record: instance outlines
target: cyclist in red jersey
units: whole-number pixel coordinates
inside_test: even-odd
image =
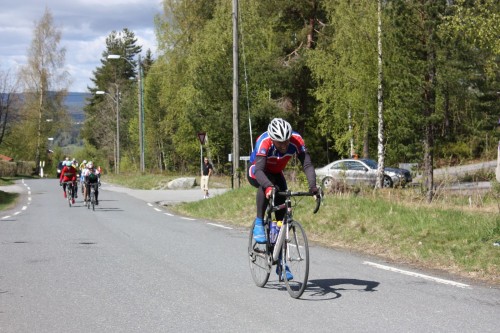
[[[70,161],[66,161],[65,160],[63,169],[61,171],[60,179],[60,183],[63,187],[64,196],[66,199],[66,183],[64,182],[71,182],[69,181],[76,183],[77,173],[77,171],[73,165],[74,164]],[[73,191],[72,203],[75,203],[75,197],[76,191]]]
[[[291,125],[286,121],[280,118],[275,118],[270,123],[267,131],[262,134],[257,138],[255,147],[250,158],[250,166],[247,173],[247,178],[251,185],[257,188],[256,201],[257,211],[253,233],[255,241],[259,243],[266,243],[266,238],[264,232],[263,219],[266,207],[273,188],[283,191],[287,190],[287,184],[283,172],[284,169],[291,158],[296,154],[302,165],[309,185],[309,189],[312,194],[318,194],[318,189],[316,183],[316,176],[315,171],[303,139],[299,133],[292,131]],[[282,220],[284,212],[279,210],[276,214],[276,220]],[[276,204],[284,203],[285,198],[280,197],[276,197]]]

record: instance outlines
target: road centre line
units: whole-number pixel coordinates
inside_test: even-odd
[[[233,229],[230,227],[224,226],[219,224],[209,223],[206,224],[211,225],[213,226],[222,228],[227,229]]]
[[[146,204],[151,207],[153,206],[153,204],[149,203]]]
[[[371,262],[365,261],[363,264],[389,271],[400,273],[406,275],[420,278],[432,281],[439,283],[455,286],[455,287],[471,289],[469,285],[449,280],[447,280],[422,274],[404,270]]]
[[[181,219],[190,220],[190,221],[194,221],[197,219],[187,218],[185,217],[181,217]]]
[[[163,211],[162,210],[158,208],[154,208],[155,211],[159,212]]]
[[[175,216],[173,214],[169,213],[164,213],[165,215],[170,216]]]

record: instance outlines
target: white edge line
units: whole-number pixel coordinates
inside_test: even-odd
[[[6,216],[2,217],[2,219],[6,219],[12,217],[10,216]]]
[[[19,210],[17,213],[16,211],[13,215],[15,216],[21,213]]]
[[[181,219],[193,221],[197,220],[195,219],[183,217],[181,217]]]
[[[22,210],[26,210],[27,208],[27,206],[23,206],[22,209]]]
[[[170,216],[175,216],[173,214],[169,213],[164,213],[165,215]]]
[[[159,212],[163,211],[162,210],[158,208],[154,208],[155,211]]]
[[[430,276],[418,273],[403,270],[392,267],[370,262],[365,261],[364,264],[389,271],[395,272],[403,274],[410,276],[417,277],[436,282],[462,288],[467,288],[472,289],[469,285],[453,281]]]
[[[222,228],[227,229],[232,229],[231,227],[227,227],[219,224],[209,223],[206,224],[211,225],[213,226]]]
[[[151,207],[153,206],[153,204],[149,203],[146,204]]]

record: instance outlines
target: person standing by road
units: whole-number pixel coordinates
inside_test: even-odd
[[[206,158],[205,156],[204,161],[202,168],[201,182],[201,188],[204,193],[204,199],[205,199],[209,197],[209,192],[208,188],[209,178],[212,174],[213,170],[213,166],[212,165],[209,161],[207,157]]]

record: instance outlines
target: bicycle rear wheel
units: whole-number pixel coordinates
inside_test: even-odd
[[[289,232],[288,237],[283,244],[282,254],[285,259],[282,262],[282,271],[285,271],[286,264],[294,277],[288,281],[287,274],[283,274],[283,278],[285,282],[286,288],[290,295],[294,298],[299,298],[303,293],[307,285],[309,270],[309,251],[307,237],[303,228],[300,223],[296,221],[289,222]]]
[[[253,230],[255,221],[250,229],[248,248],[248,252],[249,264],[252,277],[255,283],[259,287],[265,286],[269,278],[271,269],[270,258],[270,254],[267,248],[267,244],[262,244],[256,243],[253,237]]]

